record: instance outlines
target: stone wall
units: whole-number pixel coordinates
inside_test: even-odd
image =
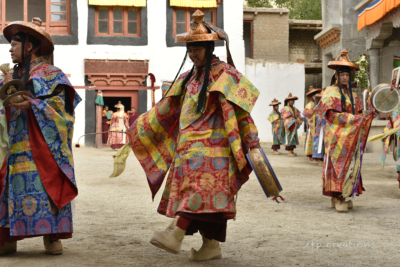
[[[309,60],[310,61],[314,59],[319,57],[319,46],[315,40],[314,41],[314,37],[319,31],[317,30],[307,30],[289,29],[289,62],[295,62],[299,59]]]
[[[262,59],[267,61],[284,62],[289,62],[289,26],[288,22],[289,14],[287,9],[253,8],[245,8],[244,17],[254,19],[253,24],[253,59]]]

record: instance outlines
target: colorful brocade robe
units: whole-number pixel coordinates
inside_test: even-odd
[[[21,111],[11,108],[6,109],[7,124],[9,139],[7,150],[7,155],[0,170],[0,227],[10,228],[10,236],[28,236],[64,233],[72,233],[73,229],[72,223],[71,202],[78,194],[75,179],[72,151],[72,141],[74,121],[74,109],[81,100],[66,76],[60,69],[36,59],[31,63],[30,76],[27,87],[34,98],[30,99],[32,109]],[[0,86],[4,83],[0,80]]]
[[[159,103],[148,112],[140,116],[130,128],[131,146],[146,174],[153,198],[163,182],[165,176],[169,172],[164,191],[158,208],[158,212],[169,217],[175,217],[176,212],[197,213],[222,213],[227,218],[235,218],[236,208],[234,197],[243,184],[247,181],[252,170],[246,159],[245,155],[249,149],[258,146],[259,142],[257,129],[250,114],[260,92],[240,73],[233,67],[214,57],[211,66],[206,107],[204,113],[200,114],[196,113],[197,100],[203,83],[204,71],[197,81],[197,69],[195,69],[185,88],[181,87],[188,72],[181,75]]]
[[[274,145],[284,145],[285,143],[285,131],[283,123],[284,122],[281,116],[280,112],[276,112],[274,109],[269,115],[268,117],[268,121],[272,124],[273,144]]]
[[[392,136],[388,136],[384,139],[383,140],[382,139],[383,143],[382,166],[384,166],[389,149],[390,145],[394,140],[395,137],[397,140],[397,145],[393,144],[393,150],[394,148],[393,155],[394,159],[397,163],[397,161],[400,157],[400,131],[398,131]],[[400,106],[398,106],[392,111],[391,118],[392,116],[392,121],[394,125],[392,125],[391,121],[388,121],[386,128],[385,127],[384,132],[389,129],[400,127]],[[400,173],[400,165],[396,163],[396,171]]]
[[[286,136],[286,145],[289,146],[295,146],[299,144],[298,136],[297,131],[300,127],[304,120],[304,119],[305,118],[301,117],[301,113],[297,108],[293,107],[290,107],[289,105],[284,107],[281,111],[282,117],[284,120],[284,124]]]
[[[365,111],[363,114],[363,108],[362,104],[354,92],[353,94],[355,115],[351,115],[351,102],[347,93],[345,93],[346,103],[346,110],[342,111],[340,89],[336,86],[327,87],[317,107],[316,112],[320,113],[326,120],[325,132],[325,151],[323,173],[323,188],[327,195],[332,192],[339,192],[344,197],[354,196],[362,193],[361,168],[363,155],[373,116],[371,111]]]
[[[312,156],[313,148],[313,137],[315,133],[315,114],[314,110],[315,104],[312,100],[305,107],[305,108],[303,112],[304,117],[307,122],[308,127],[307,128],[307,134],[305,144],[305,152],[306,156]]]

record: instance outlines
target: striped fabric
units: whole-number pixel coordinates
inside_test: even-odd
[[[389,12],[395,8],[400,6],[400,0],[376,0],[371,2],[371,3],[367,5],[359,12],[358,17],[358,31],[362,30],[365,26],[373,24],[379,20],[383,17]]]

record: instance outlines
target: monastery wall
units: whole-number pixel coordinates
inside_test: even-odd
[[[272,112],[272,108],[269,105],[275,97],[281,104],[279,109],[283,108],[284,99],[291,93],[299,98],[295,103],[295,105],[302,113],[304,108],[304,97],[305,75],[304,64],[294,63],[284,63],[270,62],[259,60],[246,59],[246,76],[258,89],[260,91],[260,95],[256,104],[251,114],[258,129],[259,137],[261,142],[272,142],[273,138],[271,124],[268,120],[268,115]],[[298,134],[301,137],[305,127],[299,127]]]

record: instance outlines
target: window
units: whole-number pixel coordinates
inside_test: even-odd
[[[173,17],[173,35],[174,37],[178,34],[184,33],[189,31],[190,29],[190,23],[192,19],[192,15],[196,10],[197,9],[187,8],[174,8]],[[216,26],[217,26],[217,9],[201,9],[204,13],[205,15],[204,20]]]
[[[132,7],[109,7],[97,6],[95,14],[95,35],[98,36],[140,36],[140,8]]]
[[[51,0],[51,21],[56,22],[62,22],[67,21],[67,5],[66,1],[68,0]]]
[[[14,21],[27,21],[31,22],[33,17],[39,17],[42,21],[42,27],[51,34],[56,35],[70,35],[70,0],[0,0],[0,29],[2,30],[5,26]]]

